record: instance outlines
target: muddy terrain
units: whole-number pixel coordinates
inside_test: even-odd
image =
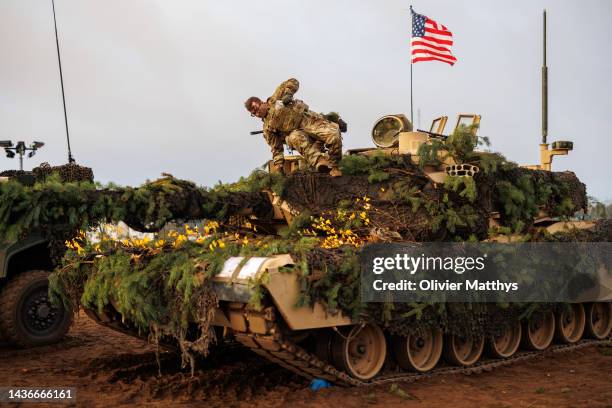
[[[0,386],[68,386],[77,388],[77,406],[98,407],[143,405],[154,406],[251,407],[255,406],[330,407],[435,407],[442,406],[465,407],[612,407],[612,348],[590,347],[567,353],[553,353],[477,375],[442,375],[408,384],[399,383],[367,388],[331,388],[314,393],[309,390],[307,381],[262,359],[245,349],[231,346],[222,353],[214,352],[208,360],[200,361],[193,378],[188,369],[181,369],[179,358],[170,353],[161,353],[161,377],[159,377],[154,347],[143,342],[97,325],[85,316],[80,314],[65,341],[57,345],[27,350],[15,350],[0,346]]]

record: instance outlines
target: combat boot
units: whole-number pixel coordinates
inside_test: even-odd
[[[315,167],[318,172],[326,173],[330,172],[330,171],[332,167],[330,163],[326,157],[321,156],[317,161]]]
[[[338,177],[342,176],[342,171],[337,167],[332,167],[329,173],[331,177]]]

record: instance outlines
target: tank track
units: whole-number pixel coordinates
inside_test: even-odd
[[[612,336],[604,340],[594,340],[584,339],[575,344],[567,345],[554,345],[543,351],[520,351],[508,358],[502,359],[491,359],[481,360],[469,367],[441,367],[426,373],[400,372],[383,373],[371,380],[363,381],[352,377],[320,359],[315,355],[305,350],[282,334],[283,330],[276,320],[272,308],[268,308],[264,311],[256,312],[251,310],[245,311],[246,317],[256,317],[267,322],[265,333],[256,333],[250,330],[248,325],[245,331],[235,332],[235,339],[262,357],[308,379],[322,378],[339,385],[348,386],[369,386],[385,384],[396,382],[411,382],[440,375],[459,374],[469,375],[490,371],[496,368],[531,359],[552,353],[559,353],[572,351],[595,345],[601,345],[612,346]]]

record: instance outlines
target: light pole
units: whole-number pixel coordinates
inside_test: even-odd
[[[23,156],[29,151],[26,156],[29,158],[33,157],[38,149],[44,146],[44,142],[35,141],[27,148],[24,141],[18,141],[14,146],[12,141],[4,140],[6,141],[0,141],[0,148],[4,148],[7,158],[13,158],[17,155],[19,155],[19,161],[20,163],[19,168],[22,172],[23,168]]]

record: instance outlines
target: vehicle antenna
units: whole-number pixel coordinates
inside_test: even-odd
[[[547,144],[548,120],[548,85],[547,78],[546,49],[546,11],[544,8],[543,15],[543,55],[542,78],[542,144]]]
[[[62,68],[61,62],[60,51],[56,19],[54,0],[51,0],[53,13],[55,35],[58,61],[61,87],[63,107],[64,113],[65,125],[67,142],[68,154],[68,163],[74,163],[75,161],[72,155],[71,150],[69,132],[67,116],[66,104],[64,88]]]

